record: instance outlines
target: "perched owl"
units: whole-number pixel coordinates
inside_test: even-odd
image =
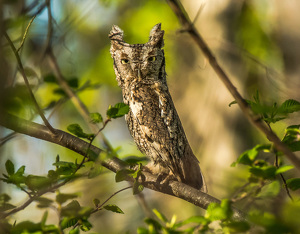
[[[124,103],[129,105],[130,109],[125,118],[132,137],[141,152],[151,158],[154,164],[163,171],[168,171],[169,174],[175,176],[180,181],[202,191],[206,192],[206,186],[200,169],[198,160],[193,153],[186,136],[169,92],[166,80],[165,64],[164,49],[163,51],[164,42],[163,38],[164,32],[161,28],[161,24],[156,24],[150,32],[150,37],[148,42],[144,44],[129,44],[123,41],[123,32],[119,27],[114,25],[109,35],[111,42],[111,55],[114,61],[114,68],[119,87],[122,89],[123,99]]]

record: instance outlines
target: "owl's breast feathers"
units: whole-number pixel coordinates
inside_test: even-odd
[[[205,191],[204,182],[197,159],[194,155],[190,147],[186,137],[181,123],[168,90],[166,86],[159,82],[148,84],[140,82],[132,82],[131,84],[128,101],[130,108],[130,112],[127,117],[127,123],[133,125],[131,129],[136,129],[133,131],[131,130],[131,134],[139,148],[142,152],[151,157],[154,162],[168,167],[179,180],[199,189]]]

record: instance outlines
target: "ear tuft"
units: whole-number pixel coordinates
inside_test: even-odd
[[[110,32],[108,36],[109,36],[110,40],[123,41],[123,38],[124,34],[123,30],[118,27],[117,25],[113,25],[112,28],[112,30]]]
[[[164,37],[164,32],[165,31],[161,30],[161,23],[159,23],[154,26],[150,32],[150,35],[148,43],[153,46],[157,46],[161,48],[164,46],[163,35]]]

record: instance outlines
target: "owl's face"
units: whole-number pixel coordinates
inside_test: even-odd
[[[132,81],[135,80],[142,83],[149,84],[153,83],[159,80],[164,79],[163,72],[164,74],[164,53],[162,48],[163,46],[163,37],[164,31],[160,31],[160,23],[152,29],[150,34],[150,38],[148,42],[144,44],[133,44],[133,45],[123,42],[123,31],[118,27],[114,25],[110,34],[111,44],[111,54],[114,61],[115,71],[119,85],[122,88],[131,84]]]

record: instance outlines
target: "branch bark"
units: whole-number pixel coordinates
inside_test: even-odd
[[[207,58],[211,66],[218,76],[223,83],[234,98],[238,104],[243,113],[250,123],[264,133],[268,140],[272,142],[277,150],[282,152],[299,171],[300,169],[300,161],[297,157],[278,137],[273,131],[268,128],[259,115],[254,114],[249,106],[241,95],[237,90],[230,80],[228,76],[218,63],[215,57],[210,49],[191,21],[188,15],[179,0],[167,0],[170,7],[174,12],[182,25],[184,29],[184,31],[188,32],[191,37],[201,50],[206,58]]]
[[[85,156],[88,149],[99,155],[102,151],[101,149],[92,145],[89,148],[89,143],[59,129],[55,129],[55,134],[52,133],[47,127],[15,116],[7,113],[2,113],[0,116],[0,125],[7,128],[23,134],[60,145],[73,151],[81,155]],[[142,178],[140,178],[140,182],[147,188],[166,194],[180,198],[204,209],[207,209],[208,205],[213,202],[220,203],[218,199],[177,181],[172,181],[167,185],[163,185],[158,182],[159,180],[157,175],[154,175],[144,171]],[[111,158],[101,162],[102,166],[114,172],[124,169],[129,169],[127,164],[118,158]],[[234,213],[233,217],[238,220],[245,220],[245,214],[236,208],[232,207]],[[128,178],[128,180],[133,182],[133,178]]]

